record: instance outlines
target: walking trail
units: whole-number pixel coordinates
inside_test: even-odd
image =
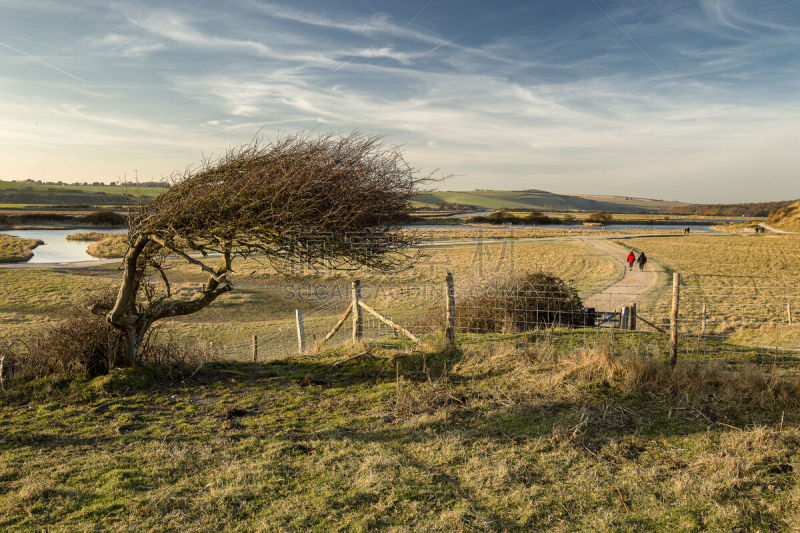
[[[760,223],[759,226],[771,232],[781,234],[799,234],[799,232],[788,231],[779,229],[768,225],[765,223]]]
[[[662,284],[661,273],[663,269],[650,258],[646,264],[644,272],[639,270],[638,264],[634,264],[634,269],[629,271],[626,259],[630,250],[622,246],[604,239],[585,239],[585,244],[612,257],[623,265],[624,271],[622,278],[602,291],[589,297],[585,301],[585,305],[598,311],[611,312],[629,304],[636,302],[642,295],[658,285]]]

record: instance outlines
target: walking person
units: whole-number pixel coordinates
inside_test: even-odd
[[[639,256],[637,260],[639,267],[640,271],[644,271],[645,266],[647,261],[647,257],[643,251]]]
[[[631,251],[627,257],[627,261],[629,265],[629,270],[632,270],[635,260],[636,260],[635,255],[633,251]]]

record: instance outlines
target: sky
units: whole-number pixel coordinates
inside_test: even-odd
[[[402,146],[408,163],[426,173],[436,170],[450,178],[434,186],[441,189],[540,189],[558,193],[610,194],[696,202],[741,202],[800,198],[800,3],[796,0],[405,0],[258,0],[193,2],[0,0],[0,179],[96,181],[161,179],[258,137],[267,141],[295,132],[337,133],[362,132]]]

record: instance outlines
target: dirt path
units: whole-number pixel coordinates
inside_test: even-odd
[[[791,231],[783,230],[776,228],[770,226],[765,223],[760,223],[759,226],[771,232],[781,234],[800,234],[800,232],[793,232]]]
[[[662,277],[663,268],[652,260],[648,260],[645,271],[639,271],[638,265],[634,265],[633,271],[628,269],[626,258],[630,250],[607,240],[587,240],[583,241],[589,246],[614,258],[624,267],[624,273],[622,278],[604,290],[587,298],[584,303],[588,307],[607,312],[614,311],[628,304],[636,302],[638,298],[651,289],[662,283]]]

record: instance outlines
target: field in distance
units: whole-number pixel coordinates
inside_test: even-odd
[[[136,204],[138,198],[149,199],[163,192],[166,188],[152,184],[125,184],[116,186],[101,184],[89,185],[42,183],[23,181],[0,181],[0,207],[7,208],[23,207],[66,206],[124,206]]]
[[[532,189],[521,191],[483,190],[467,191],[434,191],[419,195],[415,199],[419,208],[434,208],[443,203],[460,205],[489,210],[500,209],[515,209],[549,211],[562,211],[566,210],[595,211],[602,210],[619,213],[632,212],[648,212],[663,211],[669,208],[688,205],[687,203],[619,196],[585,195],[563,195]]]

